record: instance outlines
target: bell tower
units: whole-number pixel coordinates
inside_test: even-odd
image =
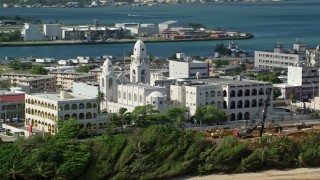
[[[133,51],[133,55],[131,55],[130,74],[130,81],[133,83],[138,83],[149,84],[150,82],[150,66],[149,57],[147,56],[147,52],[146,47],[143,41],[139,39],[135,44],[134,47]]]

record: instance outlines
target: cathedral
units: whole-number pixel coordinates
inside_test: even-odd
[[[137,106],[141,106],[149,104],[153,105],[155,109],[159,110],[160,112],[164,112],[166,108],[166,95],[167,91],[164,87],[154,86],[150,85],[150,70],[151,68],[148,55],[146,47],[143,41],[139,39],[135,44],[133,50],[133,55],[131,55],[130,74],[130,80],[122,73],[115,75],[112,62],[108,59],[106,59],[103,65],[102,69],[102,73],[100,77],[100,91],[105,94],[105,101],[101,102],[101,109],[106,109],[110,113],[117,113],[120,108],[126,108],[131,111]]]

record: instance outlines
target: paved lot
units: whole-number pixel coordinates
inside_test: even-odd
[[[10,137],[7,136],[2,134],[1,132],[0,134],[0,138],[1,136],[2,141],[7,142],[11,142],[16,140],[16,138]]]

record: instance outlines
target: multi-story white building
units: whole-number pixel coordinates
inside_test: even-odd
[[[98,128],[102,126],[106,121],[106,119],[98,119],[98,103],[96,99],[91,97],[78,95],[65,92],[61,91],[62,92],[39,94],[26,94],[25,99],[25,126],[29,126],[29,123],[32,123],[32,127],[39,130],[53,134],[57,133],[57,120],[67,120],[71,118],[77,119],[81,127],[94,128]]]
[[[207,79],[187,80],[179,80],[173,85],[171,85],[170,94],[173,106],[185,107],[189,109],[191,115],[194,115],[197,107],[207,105],[217,106],[223,109],[226,113],[230,121],[247,120],[257,118],[259,117],[254,117],[260,114],[263,103],[269,96],[271,100],[270,104],[272,107],[272,84],[267,82],[243,80],[240,79],[236,80],[224,78],[211,78]]]
[[[289,66],[288,69],[288,73],[287,77],[288,79],[287,84],[294,86],[300,86],[301,88],[301,94],[296,94],[296,98],[301,100],[304,99],[309,99],[319,95],[318,93],[319,89],[319,71],[318,67],[297,67]]]
[[[289,66],[303,66],[305,62],[306,58],[306,46],[303,44],[294,44],[294,46],[293,50],[288,50],[284,49],[283,44],[279,44],[277,48],[274,49],[274,52],[259,51],[255,51],[255,67],[272,69],[274,67],[286,68]]]
[[[192,60],[192,58],[190,57],[186,57],[179,60],[169,60],[169,77],[172,78],[193,78],[202,77],[204,78],[209,76],[209,65],[207,62]]]

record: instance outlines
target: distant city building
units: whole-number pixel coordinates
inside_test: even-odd
[[[319,74],[318,67],[297,67],[289,66],[288,69],[288,76],[287,74],[288,79],[287,84],[294,86],[299,86],[303,89],[301,89],[301,94],[296,94],[296,98],[301,100],[304,99],[310,99],[314,97],[319,95]]]
[[[61,29],[61,25],[59,24],[43,24],[43,29],[45,37],[49,40],[57,40],[62,38]]]
[[[24,113],[24,104],[25,94],[23,93],[15,93],[10,91],[0,90],[0,123],[2,119],[3,121],[10,120],[13,118],[24,118],[25,114]]]
[[[284,49],[284,44],[280,43],[278,43],[276,48],[274,48],[274,52],[256,51],[255,52],[255,67],[273,69],[271,68],[277,67],[282,68],[286,68],[289,66],[304,66],[306,61],[306,48],[305,44],[294,44],[294,46],[293,50],[288,50]]]
[[[307,61],[306,65],[309,67],[320,67],[320,45],[319,45],[314,49],[307,49],[306,52],[306,57]]]
[[[169,77],[172,78],[204,78],[209,76],[209,64],[206,62],[194,60],[193,61],[191,57],[185,57],[182,55],[182,58],[175,60],[169,60]],[[181,54],[178,54],[179,58],[181,55]]]
[[[159,33],[160,33],[165,30],[168,30],[172,28],[189,28],[188,24],[176,21],[170,20],[168,21],[166,21],[158,24],[159,29]]]
[[[26,41],[38,41],[45,40],[44,35],[44,33],[43,32],[39,30],[39,26],[35,24],[33,24],[25,23],[21,33],[23,37],[23,40]]]
[[[51,71],[47,73],[49,74],[48,75],[56,77],[56,85],[59,86],[65,90],[71,90],[73,86],[73,82],[85,82],[96,81],[96,77],[95,74],[82,73],[72,72],[57,72]]]
[[[23,74],[16,74],[4,73],[0,76],[3,78],[9,78],[10,80],[10,85],[13,86],[18,86],[22,87],[25,92],[29,93],[31,92],[32,93],[47,92],[51,92],[56,90],[56,80],[54,76],[47,75],[43,75]]]

